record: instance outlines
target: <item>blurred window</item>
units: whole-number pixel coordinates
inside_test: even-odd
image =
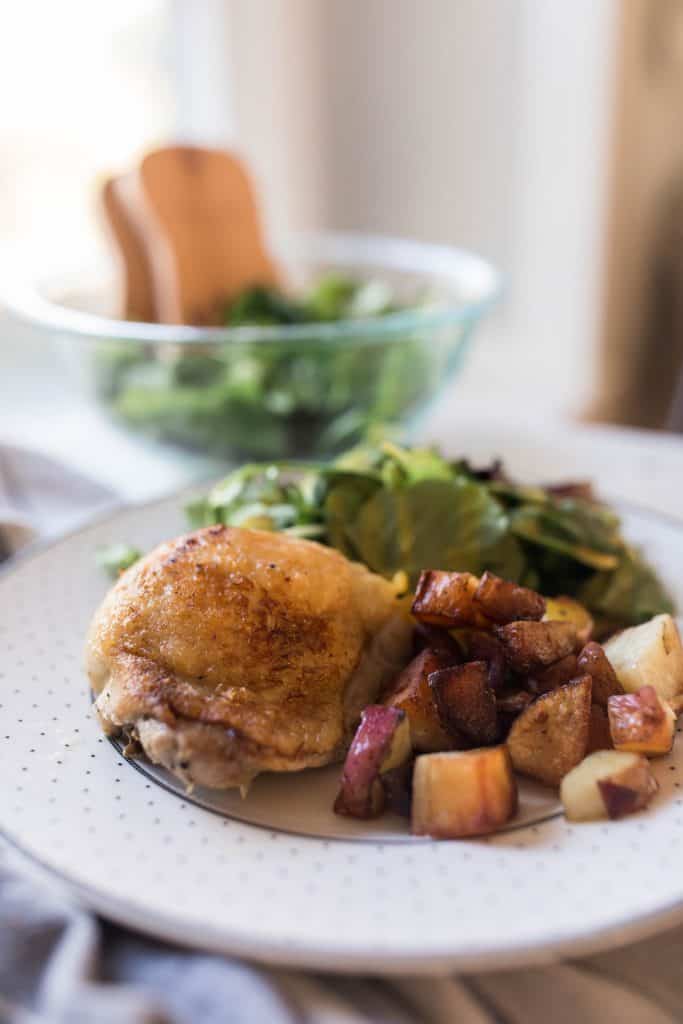
[[[97,182],[105,171],[123,169],[143,146],[163,140],[173,133],[177,120],[177,101],[174,74],[176,4],[171,0],[120,0],[106,4],[83,0],[48,3],[43,0],[23,0],[10,6],[0,36],[0,93],[4,99],[0,116],[0,241],[19,242],[41,247],[41,263],[56,265],[68,247],[69,252],[90,252],[97,234],[93,229]]]

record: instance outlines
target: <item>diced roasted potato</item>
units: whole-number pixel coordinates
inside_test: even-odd
[[[461,648],[457,641],[447,629],[416,621],[413,636],[413,647],[415,656],[425,649],[429,649],[447,657],[449,663],[457,663],[463,660]]]
[[[581,673],[590,675],[593,681],[593,702],[606,708],[609,697],[624,692],[615,672],[602,646],[596,642],[589,642],[581,651],[578,658],[578,668]]]
[[[480,630],[464,630],[463,642],[467,652],[467,661],[483,661],[487,663],[489,684],[496,693],[503,687],[505,680],[506,667],[504,650],[502,645],[498,639],[490,633]]]
[[[558,621],[572,624],[576,627],[578,642],[584,645],[590,640],[594,626],[594,622],[588,610],[579,602],[567,596],[547,598],[546,609],[543,621]]]
[[[548,692],[584,673],[578,671],[577,657],[573,653],[567,655],[556,662],[535,672],[528,680],[528,685],[531,692],[537,695]]]
[[[426,570],[421,573],[416,589],[411,613],[421,622],[446,627],[469,626],[486,627],[489,623],[473,601],[479,582],[476,576],[469,573],[446,572],[435,570]]]
[[[412,830],[414,834],[446,839],[480,835],[494,832],[507,823],[516,813],[518,801],[517,787],[506,748],[502,745],[463,752],[449,752],[419,756],[416,761],[413,785]]]
[[[496,623],[503,624],[521,620],[539,620],[543,617],[546,607],[546,600],[535,591],[502,579],[487,571],[482,576],[474,596],[475,603],[486,617]]]
[[[533,695],[526,690],[514,690],[508,689],[496,695],[496,705],[498,721],[498,735],[499,741],[503,741],[508,735],[511,727],[516,718],[525,710],[534,699]]]
[[[530,674],[561,659],[575,650],[577,641],[576,629],[572,623],[554,622],[519,621],[495,628],[496,635],[502,642],[508,664],[518,673]]]
[[[510,715],[515,717],[527,708],[534,698],[532,694],[525,690],[515,690],[501,693],[496,698],[496,705],[499,713],[505,715]]]
[[[415,760],[411,758],[395,768],[381,775],[381,780],[385,796],[385,809],[402,817],[410,818],[412,803],[412,784]]]
[[[340,790],[334,805],[335,813],[360,818],[372,818],[381,814],[385,804],[385,793],[381,778],[382,774],[391,772],[411,757],[409,724],[404,712],[396,708],[370,704],[362,713],[361,721],[344,763]]]
[[[429,683],[429,675],[449,665],[450,658],[442,652],[426,649],[419,654],[399,675],[383,696],[384,703],[402,710],[407,716],[410,724],[411,740],[414,750],[421,752],[429,752],[453,749],[454,740],[443,727]]]
[[[591,680],[589,676],[584,676],[539,697],[515,720],[508,736],[507,744],[515,770],[548,785],[555,786],[559,784],[564,775],[584,758],[588,746],[590,722],[591,692]]]
[[[608,703],[608,713],[610,729],[613,745],[616,750],[638,753],[648,756],[655,756],[670,752],[674,740],[676,717],[669,704],[661,699],[652,686],[645,686],[635,693],[622,694],[610,697]]]
[[[663,699],[667,700],[683,692],[683,648],[676,624],[670,615],[662,614],[641,625],[627,629],[616,635],[604,644],[605,653],[610,661],[625,692],[636,692],[644,685],[652,685]]]
[[[611,750],[592,753],[566,775],[561,783],[560,795],[567,818],[574,821],[598,820],[608,817],[615,819],[644,808],[659,788],[647,760],[640,755]]]
[[[485,662],[478,661],[442,669],[429,675],[429,683],[442,724],[448,733],[456,737],[463,735],[476,744],[482,746],[496,742],[498,735],[498,727],[495,695],[488,682],[488,667]]]
[[[606,750],[613,749],[613,745],[607,713],[600,705],[593,703],[590,710],[589,735],[587,754],[590,754],[598,750]]]

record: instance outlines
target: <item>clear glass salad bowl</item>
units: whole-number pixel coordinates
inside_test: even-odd
[[[7,303],[14,312],[64,342],[74,368],[91,393],[118,421],[151,438],[231,458],[272,459],[329,455],[365,437],[375,427],[410,426],[417,414],[437,395],[460,366],[474,328],[496,300],[500,286],[497,270],[476,255],[455,248],[387,238],[335,234],[292,238],[273,250],[289,289],[297,293],[332,271],[367,284],[368,310],[360,306],[351,317],[337,321],[230,327],[201,327],[139,323],[116,319],[117,290],[113,282],[95,287],[41,287],[24,285],[13,287]],[[391,294],[393,312],[369,316],[374,288]]]

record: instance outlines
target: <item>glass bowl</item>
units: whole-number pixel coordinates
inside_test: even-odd
[[[420,304],[381,316],[322,323],[225,328],[140,323],[114,319],[118,293],[113,281],[78,287],[13,287],[7,303],[13,311],[65,344],[72,366],[92,396],[126,427],[157,440],[232,458],[273,459],[329,455],[351,445],[377,429],[402,425],[408,431],[417,414],[441,391],[459,367],[474,329],[499,294],[499,277],[494,268],[476,255],[451,247],[386,238],[336,234],[292,238],[273,250],[288,286],[297,291],[334,269],[357,280],[386,282],[400,305]]]

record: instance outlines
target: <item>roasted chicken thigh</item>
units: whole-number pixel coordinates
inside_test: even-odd
[[[260,771],[291,771],[325,764],[343,757],[362,709],[407,659],[411,628],[409,618],[391,583],[328,547],[282,534],[215,525],[165,543],[124,573],[97,611],[88,634],[86,657],[100,722],[107,733],[128,733],[151,758],[189,783],[222,788],[245,785]]]

